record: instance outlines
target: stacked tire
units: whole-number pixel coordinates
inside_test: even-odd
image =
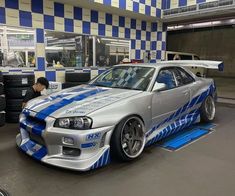
[[[0,72],[0,127],[3,126],[4,126],[5,122],[5,111],[4,111],[6,106],[6,102],[4,92],[3,76],[1,70]]]
[[[22,110],[22,105],[23,99],[28,89],[34,84],[35,80],[35,75],[23,74],[21,75],[4,75],[4,80],[6,99],[6,122],[11,123],[18,123],[19,121],[19,116]]]
[[[89,82],[91,78],[90,75],[90,73],[80,73],[72,72],[74,73],[66,72],[65,75],[65,80],[66,82],[62,84],[62,89],[68,88],[76,86],[83,84],[85,84]]]

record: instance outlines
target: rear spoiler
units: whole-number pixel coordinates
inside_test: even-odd
[[[224,69],[224,65],[222,61],[216,61],[200,60],[176,60],[172,61],[163,61],[161,62],[167,65],[174,65],[186,67],[200,67],[208,69],[216,69],[220,71],[223,71]]]

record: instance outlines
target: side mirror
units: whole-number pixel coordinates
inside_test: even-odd
[[[155,82],[154,86],[152,91],[157,92],[167,89],[167,87],[165,83],[161,83]]]

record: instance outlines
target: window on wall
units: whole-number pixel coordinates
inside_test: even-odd
[[[96,40],[96,62],[97,66],[105,66],[103,67],[109,66],[107,67],[112,66],[117,64],[130,62],[130,42],[129,40],[119,39],[109,38],[101,37],[97,37]]]
[[[35,67],[36,63],[35,62],[35,31],[32,29],[25,29],[6,26],[0,26],[0,66],[3,67]]]
[[[57,32],[53,31],[46,31],[45,35],[46,43],[46,61],[47,67],[63,68],[64,67],[74,67],[78,68],[95,66],[102,67],[107,67],[115,65],[121,62],[128,62],[130,54],[130,40],[108,38],[104,37],[100,37],[87,35],[82,35],[70,33]]]
[[[67,33],[51,31],[46,31],[45,34],[45,38],[46,46],[45,50],[46,54],[46,61],[47,67],[53,67],[57,68],[64,67],[88,67],[93,66],[93,52],[92,54],[93,48],[93,38],[92,36],[84,35],[80,35],[71,33]]]

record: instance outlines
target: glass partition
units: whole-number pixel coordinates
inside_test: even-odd
[[[0,26],[0,66],[5,67],[35,67],[35,31],[32,29],[27,29],[19,28],[4,26]]]
[[[92,46],[93,48],[92,41],[93,40],[92,36],[84,35],[80,35],[71,33],[67,33],[51,31],[46,31],[45,35],[46,49],[46,59],[47,67],[53,67],[57,68],[62,67],[88,67],[93,65]]]
[[[128,40],[112,38],[101,37],[97,37],[96,46],[96,62],[97,66],[102,66],[100,67],[107,66],[112,66],[117,64],[130,62],[130,41]]]
[[[86,35],[81,35],[77,34],[60,32],[50,31],[45,31],[46,53],[46,59],[47,67],[53,67],[57,68],[64,67],[78,68],[95,66],[102,67],[109,67],[120,63],[124,61],[129,61],[130,51],[130,41],[128,40],[112,38],[101,37]]]

